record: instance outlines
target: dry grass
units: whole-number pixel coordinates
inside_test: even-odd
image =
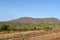
[[[37,33],[40,32],[46,32],[42,30],[39,31],[32,31],[20,32],[16,32],[4,33],[0,33],[0,39],[11,38],[23,35],[23,34],[27,34],[37,32]]]
[[[26,34],[30,35],[30,33],[44,33],[44,32],[47,33],[46,31],[42,30],[37,30],[35,31],[30,31],[22,32],[18,32],[14,31],[16,32],[4,33],[0,33],[0,38],[3,39],[10,38],[14,40],[21,40],[19,37],[20,36],[24,34],[25,36]],[[56,32],[44,35],[40,35],[40,37],[38,34],[35,36],[31,36],[24,38],[27,40],[35,40],[33,39],[38,40],[58,40],[56,39],[60,40],[60,32],[54,33]],[[17,38],[15,38],[16,36]],[[31,34],[31,35],[32,35],[33,34]],[[17,36],[18,36],[18,37],[17,37]]]

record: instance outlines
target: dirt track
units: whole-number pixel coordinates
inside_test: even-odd
[[[32,37],[24,40],[60,40],[60,32],[58,33],[53,33],[40,36],[34,37]]]
[[[32,37],[28,37],[25,39],[22,40],[60,40],[60,32],[58,33],[53,33],[40,36]],[[19,40],[19,38],[15,38],[17,39],[12,39],[15,40]]]

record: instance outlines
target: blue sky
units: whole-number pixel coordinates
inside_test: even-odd
[[[6,21],[19,18],[22,17],[28,17],[41,18],[45,18],[50,17],[59,18],[60,20],[60,0],[0,0],[0,21]]]

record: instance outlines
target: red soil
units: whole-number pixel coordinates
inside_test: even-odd
[[[35,36],[32,36],[27,37],[24,39],[23,40],[60,40],[60,32],[58,33],[53,33],[44,35],[38,36],[33,37]],[[12,40],[22,40],[20,38],[15,38],[13,39],[9,39]]]

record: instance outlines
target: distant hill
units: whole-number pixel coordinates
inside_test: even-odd
[[[37,18],[25,17],[21,17],[21,18],[9,21],[4,22],[0,22],[0,24],[6,24],[13,25],[17,26],[15,25],[27,24],[34,24],[38,25],[43,24],[55,24],[53,25],[60,23],[60,20],[56,18]]]

